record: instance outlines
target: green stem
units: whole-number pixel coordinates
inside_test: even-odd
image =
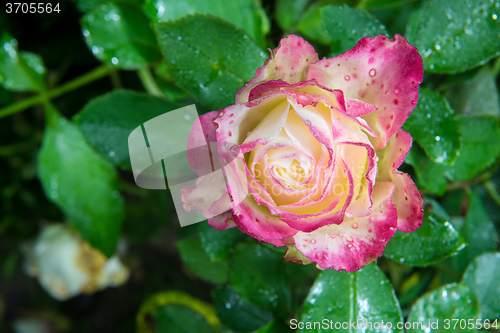
[[[494,65],[493,69],[493,73],[494,77],[497,77],[500,73],[500,57],[498,57],[495,62]]]
[[[22,111],[33,106],[58,97],[64,94],[72,91],[91,82],[106,76],[115,69],[105,66],[101,66],[56,88],[47,92],[27,98],[3,108],[0,111],[0,118]]]
[[[496,204],[500,206],[500,194],[498,193],[496,185],[490,180],[486,180],[488,181],[484,182],[484,186],[488,193],[495,202]]]
[[[112,83],[114,89],[122,89],[123,87],[118,71],[112,71],[109,76]]]
[[[152,95],[155,96],[159,97],[164,98],[164,95],[159,87],[152,74],[149,68],[150,67],[143,67],[137,71],[138,76],[142,84],[147,92]]]

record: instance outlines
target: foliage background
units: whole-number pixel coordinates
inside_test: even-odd
[[[373,321],[420,321],[452,319],[494,320],[500,316],[500,255],[498,251],[499,204],[500,105],[498,88],[500,67],[500,2],[493,0],[319,0],[265,0],[261,3],[251,0],[188,0],[181,2],[166,0],[60,0],[61,13],[39,14],[0,14],[0,171],[0,331],[10,331],[21,322],[35,323],[32,332],[150,332],[289,332],[285,322],[293,317],[305,321],[328,319],[341,322],[363,318]],[[413,234],[397,233],[381,259],[356,273],[325,271],[282,261],[283,249],[260,244],[236,230],[217,231],[202,223],[180,229],[168,191],[146,191],[135,186],[130,170],[126,139],[131,130],[154,116],[195,102],[200,113],[233,105],[235,91],[248,81],[282,37],[291,32],[302,36],[314,45],[321,57],[337,55],[354,46],[359,38],[381,34],[406,36],[423,56],[425,71],[419,102],[404,128],[412,134],[415,144],[401,169],[411,174],[426,199],[424,225]],[[20,245],[36,237],[42,225],[53,222],[71,223],[96,248],[111,256],[120,237],[128,249],[122,257],[133,273],[125,286],[58,302],[49,297],[34,280],[23,273]]]

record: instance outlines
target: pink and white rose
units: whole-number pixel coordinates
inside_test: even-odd
[[[409,176],[397,170],[402,163],[412,144],[412,136],[401,128],[417,103],[419,86],[423,77],[422,60],[416,49],[398,34],[391,40],[383,36],[364,38],[352,49],[337,57],[320,60],[311,45],[298,36],[290,35],[283,39],[253,79],[237,92],[235,105],[205,114],[194,125],[188,140],[188,149],[216,142],[217,150],[209,152],[211,158],[203,158],[198,154],[187,152],[190,165],[201,177],[221,165],[226,181],[221,183],[202,178],[194,185],[182,191],[185,210],[198,209],[208,218],[208,223],[216,229],[224,229],[236,226],[253,238],[279,246],[287,246],[286,260],[305,263],[315,262],[318,267],[353,272],[381,256],[388,242],[397,230],[412,232],[421,225],[423,218],[423,201],[420,193]]]

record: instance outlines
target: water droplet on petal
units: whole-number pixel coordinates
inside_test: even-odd
[[[372,78],[373,77],[376,75],[376,70],[372,68],[369,72],[369,74]]]
[[[345,75],[344,78],[347,82],[348,81],[350,80],[350,76],[349,75]]]
[[[358,224],[356,223],[355,222],[352,226],[353,229],[357,229],[358,228]]]

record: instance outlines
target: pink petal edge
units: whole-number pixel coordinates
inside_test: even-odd
[[[396,186],[392,200],[398,211],[398,230],[405,232],[412,232],[421,226],[423,220],[424,212],[422,208],[424,203],[421,194],[408,174],[398,171],[397,168],[402,164],[412,145],[412,138],[410,134],[401,129],[393,135],[384,149],[376,151],[379,158],[377,182],[382,181],[392,181]]]
[[[419,84],[423,78],[423,69],[422,60],[417,49],[408,43],[404,37],[397,34],[391,42],[386,36],[367,37],[360,40],[354,48],[336,57],[322,60],[309,66],[308,79],[315,79],[321,84],[332,89],[339,89],[343,91],[346,98],[357,99],[379,107],[374,111],[363,116],[378,137],[371,139],[376,149],[384,148],[391,136],[401,127],[417,104]]]

